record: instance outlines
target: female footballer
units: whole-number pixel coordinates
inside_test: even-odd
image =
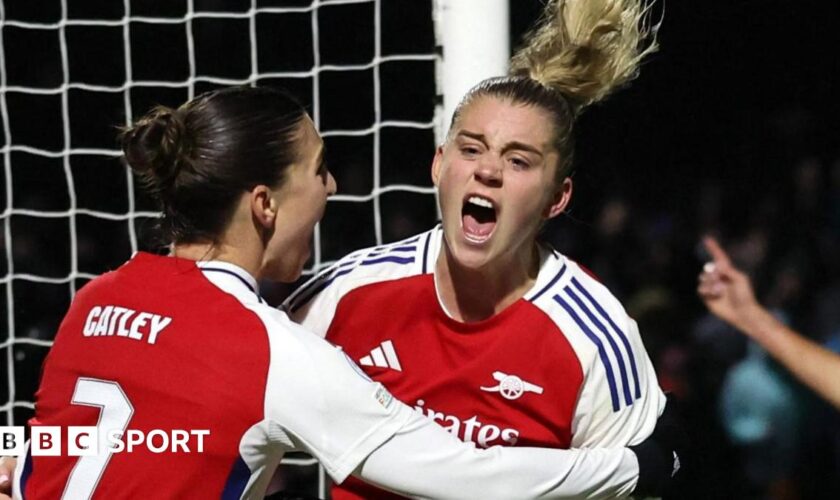
[[[439,191],[441,226],[404,241],[352,253],[302,287],[284,305],[295,320],[337,344],[374,379],[382,382],[393,394],[461,438],[483,446],[545,446],[557,448],[634,445],[650,435],[666,403],[634,321],[628,317],[618,300],[574,261],[537,241],[542,224],[564,212],[572,194],[573,127],[583,108],[598,101],[636,76],[641,59],[655,48],[649,21],[650,4],[642,0],[558,0],[547,3],[545,17],[524,48],[513,57],[509,76],[487,79],[470,90],[457,107],[445,143],[437,149],[430,172]],[[350,481],[334,489],[334,498],[368,498],[385,495],[360,482]]]

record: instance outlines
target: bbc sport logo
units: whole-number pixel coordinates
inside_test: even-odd
[[[156,429],[146,432],[136,429],[103,431],[94,426],[69,426],[64,433],[59,426],[32,426],[29,451],[32,456],[94,456],[105,453],[130,453],[142,449],[156,454],[167,453],[204,453],[205,437],[210,435],[210,429],[189,430],[177,429],[166,430]],[[0,456],[23,456],[25,451],[25,426],[0,426]]]

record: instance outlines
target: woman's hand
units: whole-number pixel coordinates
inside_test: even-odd
[[[756,332],[757,326],[764,322],[773,320],[767,311],[757,302],[750,279],[742,272],[733,266],[729,257],[714,238],[706,237],[703,241],[704,245],[711,256],[713,261],[707,262],[699,276],[698,293],[710,311],[716,316],[751,336]]]
[[[11,500],[12,486],[12,480],[16,464],[16,459],[13,457],[0,457],[0,500]]]

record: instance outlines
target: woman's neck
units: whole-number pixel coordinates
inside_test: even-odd
[[[248,195],[243,194],[226,227],[213,241],[174,244],[172,250],[173,256],[196,261],[206,261],[213,260],[226,262],[237,265],[259,280],[262,276],[263,260],[265,256],[267,241],[261,226],[255,224],[249,203],[250,199]]]
[[[439,298],[447,312],[455,319],[464,322],[475,322],[487,319],[500,312],[520,299],[534,284],[539,268],[539,255],[535,244],[525,256],[515,257],[510,261],[480,269],[467,269],[457,262],[444,241],[436,263],[435,278]]]
[[[192,243],[176,244],[172,246],[172,255],[176,257],[196,261],[220,261],[234,264],[243,269],[256,279],[260,279],[260,271],[261,263],[257,255],[251,255],[253,252],[244,251],[244,249],[222,243],[215,244],[208,242],[206,243]]]

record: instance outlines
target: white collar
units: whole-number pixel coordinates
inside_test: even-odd
[[[205,272],[218,272],[234,276],[242,282],[255,294],[259,297],[259,288],[257,280],[253,276],[240,266],[224,261],[213,260],[209,261],[196,261],[196,266]]]

